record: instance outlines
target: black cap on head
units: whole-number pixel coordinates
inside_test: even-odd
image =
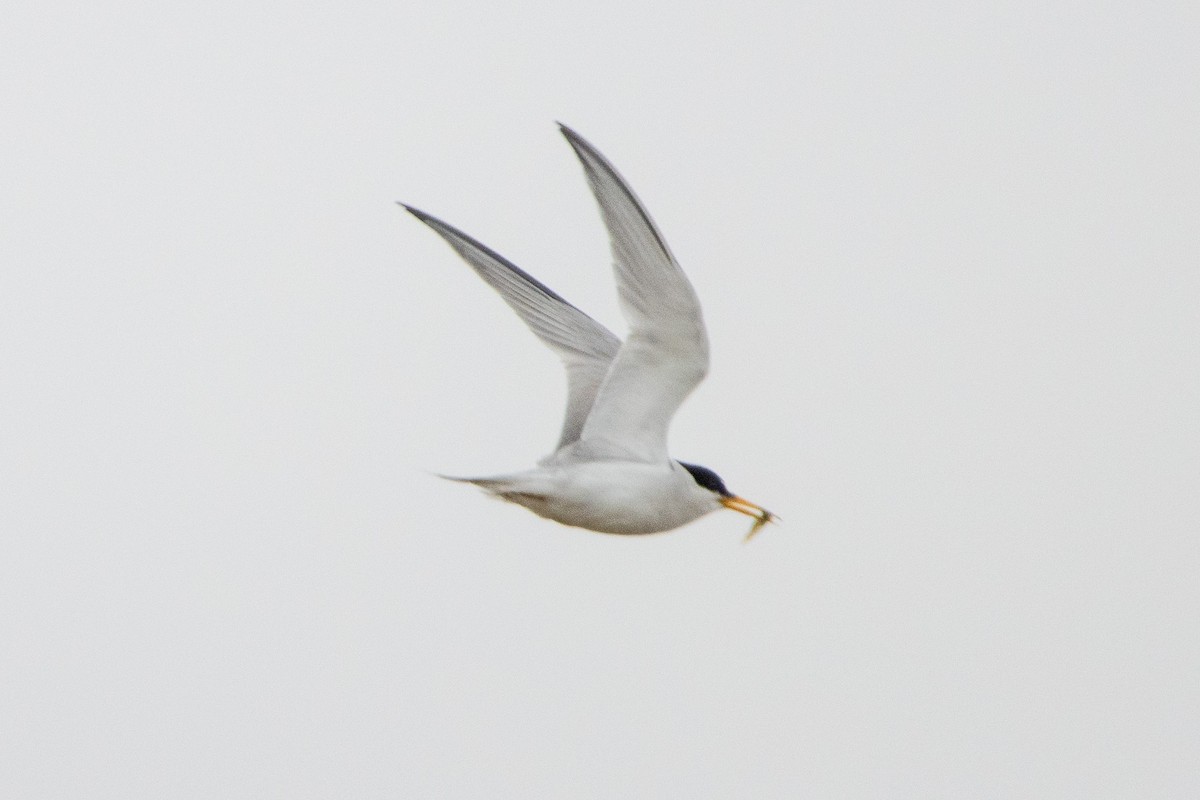
[[[726,487],[722,479],[712,470],[706,467],[682,462],[677,462],[690,473],[697,484],[723,497],[730,497],[735,496]]]

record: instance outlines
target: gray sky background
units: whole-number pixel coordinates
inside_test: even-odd
[[[901,798],[1194,797],[1200,789],[1200,356],[1200,52],[1192,3],[355,3],[9,3],[0,37],[0,195],[4,259],[0,282],[0,793],[7,797]],[[723,512],[667,535],[627,539],[566,529],[432,476],[524,468],[554,443],[563,395],[559,364],[437,237],[393,204],[408,201],[476,235],[620,332],[604,232],[578,165],[553,121],[570,123],[612,159],[648,205],[702,297],[713,344],[713,371],[673,426],[673,453],[719,470],[733,489],[785,517],[742,547],[747,519]]]

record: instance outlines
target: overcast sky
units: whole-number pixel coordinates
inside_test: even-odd
[[[16,798],[866,798],[1195,797],[1200,790],[1200,91],[1194,3],[628,2],[16,3],[5,6],[0,69],[0,795]],[[672,453],[718,470],[732,489],[784,517],[743,547],[748,519],[724,511],[667,535],[623,538],[566,528],[434,476],[524,469],[554,445],[564,396],[560,365],[439,238],[394,204],[410,202],[480,238],[620,333],[602,221],[556,119],[575,127],[617,165],[650,209],[702,298],[714,354],[711,375],[675,419]]]

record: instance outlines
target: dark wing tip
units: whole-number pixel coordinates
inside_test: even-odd
[[[424,222],[428,222],[434,218],[430,215],[416,208],[401,201],[396,201],[398,205],[419,219]]]
[[[460,237],[471,241],[478,246],[481,246],[467,235],[435,216],[400,201],[397,201],[398,204],[415,217],[422,222],[440,233],[444,231],[448,230]]]
[[[479,272],[479,267],[474,264],[464,248],[478,251],[510,272],[518,276],[523,281],[550,298],[572,308],[578,309],[543,283],[517,266],[494,250],[457,228],[430,214],[398,201],[401,206],[435,231]]]
[[[667,261],[674,262],[674,258],[663,236],[632,189],[613,164],[593,145],[568,126],[558,123],[562,133],[574,150],[591,182],[594,194],[601,205],[603,213],[608,214],[604,209],[604,202],[597,193],[599,189],[596,176],[603,175],[621,192],[652,235]]]
[[[563,123],[559,122],[558,125],[561,133],[566,138],[568,142],[581,156],[585,152],[594,158],[602,162],[606,161],[592,145],[582,136],[570,127]]]
[[[589,168],[588,162],[589,158],[599,163],[608,171],[615,173],[615,169],[597,149],[581,135],[569,126],[560,122],[558,124],[560,131],[579,157],[584,163],[585,168]]]

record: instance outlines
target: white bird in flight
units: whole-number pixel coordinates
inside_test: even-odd
[[[648,534],[675,529],[722,507],[756,517],[747,539],[777,516],[729,491],[718,474],[705,467],[676,461],[667,454],[668,424],[683,401],[705,376],[709,365],[708,341],[698,298],[653,221],[626,182],[604,156],[568,126],[559,126],[578,157],[609,233],[620,306],[630,328],[624,341],[498,253],[448,224],[411,206],[400,204],[436,232],[489,284],[565,365],[568,388],[567,407],[557,447],[531,470],[487,477],[449,479],[474,484],[491,494],[563,524],[613,534]]]

